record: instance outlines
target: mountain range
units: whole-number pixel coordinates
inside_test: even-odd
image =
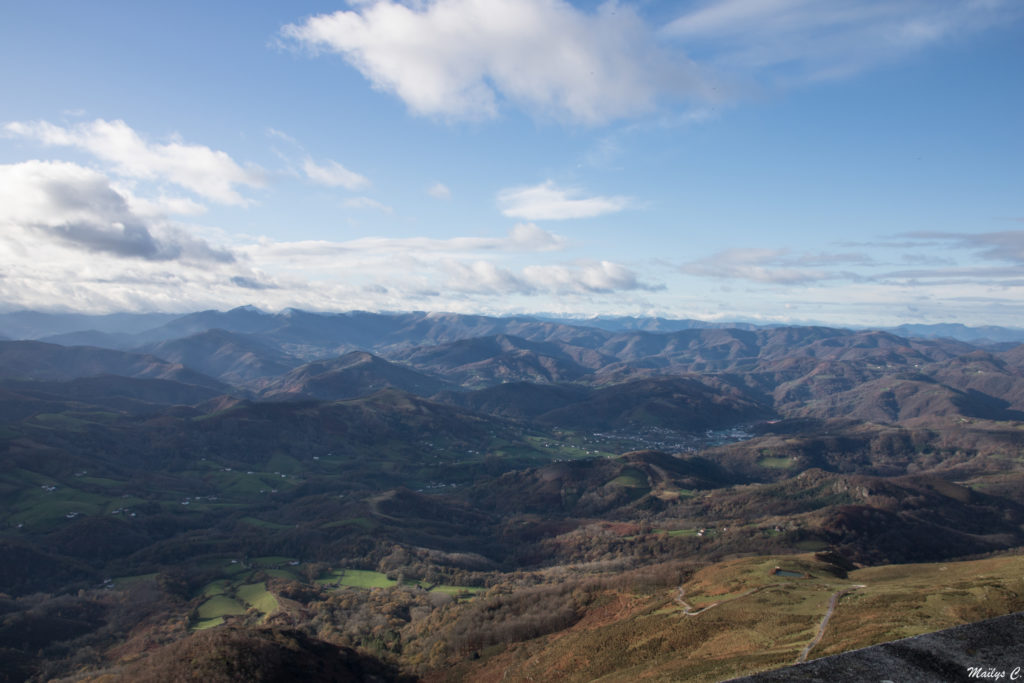
[[[781,558],[815,579],[897,563],[921,577],[963,558],[1011,556],[1024,546],[1024,350],[986,329],[982,343],[934,335],[807,326],[733,326],[633,319],[594,322],[421,313],[268,313],[248,308],[173,316],[91,318],[27,313],[0,315],[0,422],[0,545],[9,561],[0,570],[0,668],[18,680],[52,678],[132,663],[127,671],[150,671],[173,653],[224,647],[247,666],[264,655],[318,661],[432,680],[486,679],[495,668],[536,673],[516,652],[564,658],[558,636],[596,648],[602,633],[654,628],[652,638],[670,638],[667,617],[692,622],[683,583],[706,574],[724,601],[745,598],[751,575],[734,576],[730,558]],[[747,674],[780,658],[727,642],[735,621],[701,625],[725,671]],[[946,597],[960,614],[993,616],[1019,607],[1002,577],[999,590],[972,581]],[[805,621],[812,590],[785,593],[767,573],[750,587],[794,624]],[[697,656],[655,648],[647,659],[626,657],[646,675],[692,665]],[[763,627],[787,658],[804,628]],[[605,659],[582,671],[625,677]],[[914,593],[910,579],[885,590]],[[871,638],[899,635],[872,625]],[[198,635],[225,623],[222,635]]]
[[[288,309],[273,315],[252,306],[243,306],[224,312],[213,310],[184,314],[160,313],[121,313],[102,315],[45,312],[26,310],[0,313],[0,334],[9,339],[40,339],[68,344],[85,343],[86,339],[129,346],[175,338],[214,328],[253,333],[288,328],[305,339],[315,338],[317,330],[361,329],[364,333],[359,342],[362,346],[373,346],[371,335],[378,338],[404,334],[426,343],[442,341],[446,337],[430,335],[448,323],[447,340],[453,340],[452,332],[461,326],[463,339],[500,333],[517,334],[518,325],[525,323],[545,323],[556,326],[583,327],[611,332],[642,331],[660,333],[699,329],[739,329],[748,331],[788,325],[658,318],[622,317],[573,318],[538,315],[500,318],[484,316],[421,312],[382,314],[355,311],[343,313],[319,313]],[[875,328],[905,337],[952,339],[982,344],[1024,343],[1024,329],[995,326],[972,327],[959,324],[908,324],[886,328]],[[813,326],[806,324],[793,324],[800,327]]]

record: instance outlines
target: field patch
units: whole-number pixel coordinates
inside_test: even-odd
[[[787,469],[791,468],[796,464],[793,458],[777,456],[766,456],[758,459],[757,464],[762,467],[770,469]]]
[[[200,590],[200,594],[206,597],[212,597],[225,594],[230,584],[230,581],[226,579],[221,579],[209,583]]]
[[[290,562],[299,562],[294,558],[279,556],[262,556],[264,557],[251,558],[250,563],[253,567],[266,568],[280,568],[286,566],[290,566]]]
[[[202,603],[198,609],[198,614],[201,620],[213,619],[219,617],[244,614],[246,610],[244,606],[236,600],[225,595],[215,595]]]
[[[268,615],[277,610],[279,606],[277,599],[267,590],[264,582],[250,584],[246,584],[238,587],[236,591],[236,597],[251,607],[256,609],[262,613]]]
[[[337,581],[338,585],[362,588],[385,588],[397,585],[397,581],[390,579],[384,574],[379,572],[366,570],[341,570],[341,574]]]
[[[608,485],[614,485],[632,488],[647,488],[648,484],[647,477],[641,470],[633,468],[627,468],[623,470],[621,475],[608,482]]]
[[[303,578],[297,573],[293,571],[285,569],[268,569],[263,572],[268,576],[275,578],[279,578],[287,580],[303,580]]]
[[[255,527],[279,530],[294,528],[294,525],[281,524],[258,519],[254,517],[242,517],[239,521]]]
[[[191,628],[195,631],[205,630],[211,628],[221,625],[225,621],[223,617],[217,617],[209,619],[203,619],[196,622]]]
[[[448,594],[456,596],[465,595],[474,596],[485,591],[486,589],[479,587],[448,585],[441,584],[429,588],[430,592],[435,592]]]

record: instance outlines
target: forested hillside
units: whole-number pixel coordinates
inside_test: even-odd
[[[46,680],[60,676],[143,681],[188,655],[216,680],[284,671],[358,671],[384,679],[487,680],[500,668],[524,677],[546,670],[550,680],[624,679],[638,674],[711,680],[786,664],[810,641],[829,594],[842,593],[836,617],[860,623],[813,646],[817,655],[1023,609],[1017,554],[1024,545],[1024,369],[1021,348],[820,327],[609,329],[530,319],[429,315],[267,313],[241,309],[190,315],[112,337],[88,333],[116,349],[25,340],[0,340],[0,541],[6,561],[0,572],[0,666],[7,680]],[[925,600],[927,610],[883,618],[879,604]],[[931,581],[940,582],[941,610],[919,592]],[[754,614],[756,637],[735,630]]]

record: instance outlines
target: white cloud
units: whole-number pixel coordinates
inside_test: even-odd
[[[509,232],[508,246],[514,248],[530,251],[551,251],[561,249],[565,243],[564,238],[560,236],[542,229],[533,223],[519,223]]]
[[[112,165],[112,171],[118,175],[127,178],[168,182],[188,190],[208,200],[234,205],[245,205],[251,203],[238,192],[238,186],[259,187],[263,185],[262,172],[255,168],[243,168],[224,152],[200,145],[185,144],[178,139],[166,144],[148,142],[122,120],[108,121],[98,119],[94,121],[65,128],[44,121],[34,122],[12,122],[5,125],[4,130],[7,135],[31,138],[50,146],[62,146],[79,148]]]
[[[101,312],[114,310],[219,308],[256,301],[265,308],[293,306],[318,310],[335,310],[345,300],[366,308],[406,308],[414,301],[429,301],[432,307],[500,311],[522,296],[534,300],[558,295],[562,301],[651,289],[626,267],[609,261],[549,264],[538,260],[567,247],[565,239],[530,222],[517,223],[505,235],[407,238],[367,237],[345,241],[280,242],[225,235],[221,231],[169,221],[168,214],[199,213],[204,207],[190,199],[163,195],[137,196],[135,178],[116,178],[101,170],[70,162],[29,161],[0,167],[0,300],[9,306]],[[356,208],[387,208],[368,197],[354,197],[345,201]],[[234,244],[228,249],[210,237]]]
[[[214,284],[205,272],[200,280],[224,297],[221,303],[252,301],[256,295],[264,308],[289,306],[336,310],[342,300],[361,308],[408,308],[413,301],[437,310],[453,310],[462,306],[478,312],[508,310],[514,298],[540,299],[557,295],[563,302],[579,296],[589,301],[594,296],[658,289],[643,282],[628,267],[608,261],[549,264],[528,261],[564,247],[563,239],[526,222],[516,226],[503,237],[460,237],[441,239],[422,237],[398,238],[367,237],[341,242],[318,241],[278,242],[265,239],[234,247],[240,258],[235,268],[223,269]],[[547,309],[547,303],[534,307]]]
[[[317,267],[318,263],[326,267],[335,267],[339,257],[352,256],[362,259],[374,256],[392,258],[403,255],[412,256],[425,253],[462,257],[486,252],[506,253],[555,251],[564,247],[564,238],[528,223],[516,225],[505,237],[459,237],[444,239],[421,237],[398,238],[366,237],[340,242],[320,240],[281,242],[264,239],[243,248],[255,261],[280,260],[291,262],[300,261],[310,267]]]
[[[368,197],[361,196],[359,197],[349,198],[343,201],[342,205],[348,208],[363,209],[371,209],[379,211],[383,213],[391,214],[393,211],[392,207],[385,205],[378,201]]]
[[[732,248],[681,265],[678,270],[683,274],[719,280],[746,281],[755,285],[782,285],[805,291],[818,290],[840,293],[891,291],[890,297],[909,296],[909,292],[934,294],[937,300],[971,294],[1001,292],[1003,297],[1024,286],[1024,274],[1019,267],[1024,261],[1024,230],[985,233],[914,232],[895,236],[901,240],[860,244],[873,250],[873,257],[857,252],[824,253],[798,252],[788,249]],[[773,287],[764,291],[779,291]]]
[[[465,294],[484,294],[497,295],[520,294],[531,294],[536,291],[531,285],[508,269],[497,265],[490,261],[479,260],[466,263],[458,261],[450,260],[439,264],[446,277],[444,289]]]
[[[333,187],[341,187],[354,191],[368,187],[371,183],[366,177],[348,169],[339,163],[329,160],[320,165],[308,156],[303,163],[303,169],[309,179],[320,184]]]
[[[1024,12],[1020,0],[701,0],[679,4],[682,13],[661,27],[646,23],[630,4],[609,0],[593,11],[579,10],[564,0],[358,0],[350,10],[318,15],[282,28],[283,39],[312,51],[338,54],[380,90],[399,96],[413,113],[459,119],[494,118],[505,103],[559,119],[594,125],[653,112],[661,102],[672,100],[714,105],[736,97],[752,80],[786,85],[845,77],[944,41],[1018,20]]]
[[[620,211],[629,206],[630,198],[620,196],[611,196],[578,197],[581,192],[577,189],[563,189],[556,186],[553,181],[549,180],[536,186],[511,188],[500,191],[497,198],[500,209],[504,215],[532,220],[555,220],[594,217]]]
[[[632,271],[621,265],[606,260],[595,263],[587,263],[579,266],[549,265],[528,266],[524,270],[524,278],[534,286],[557,294],[574,293],[606,293],[616,291],[641,290],[656,291],[664,288],[640,282]]]
[[[1010,261],[1019,264],[1024,264],[1024,230],[1010,230],[998,232],[976,233],[917,232],[909,233],[903,236],[918,240],[954,242],[959,249],[967,249],[980,250],[980,256],[988,260]]]
[[[892,61],[912,52],[957,35],[969,34],[1020,17],[1021,4],[1005,0],[736,0],[706,0],[681,15],[662,29],[662,34],[678,39],[697,59],[721,67],[761,75],[772,72],[783,81],[808,81],[848,76],[881,63]]]
[[[435,182],[427,191],[428,194],[433,197],[439,199],[449,199],[451,196],[451,191],[447,186],[440,182]]]
[[[140,216],[153,218],[171,215],[183,216],[204,214],[207,210],[206,206],[186,197],[170,197],[162,194],[155,198],[145,198],[134,195],[129,189],[122,187],[118,184],[112,182],[112,187],[124,196],[132,212]]]
[[[466,262],[448,260],[438,265],[447,276],[445,289],[468,294],[520,295],[581,295],[604,294],[637,290],[655,291],[663,288],[640,282],[634,273],[622,265],[606,261],[595,263],[526,266],[517,272],[485,260]]]
[[[502,98],[536,112],[590,124],[652,111],[660,95],[689,95],[705,91],[696,69],[682,54],[669,54],[660,47],[653,32],[628,5],[608,1],[590,14],[560,0],[417,0],[404,3],[388,0],[357,2],[353,10],[315,16],[282,28],[282,36],[314,51],[323,50],[340,54],[378,89],[398,95],[415,114],[475,119],[496,116]]]
[[[297,147],[301,147],[300,143],[292,136],[285,132],[269,126],[266,130],[267,137],[269,137],[278,139]]]
[[[0,165],[0,226],[4,227],[3,240],[19,244],[17,248],[48,253],[55,249],[78,253],[85,252],[152,261],[231,262],[236,259],[233,254],[192,236],[180,228],[136,210],[140,205],[151,211],[153,205],[139,201],[123,190],[116,189],[104,174],[69,162],[28,161],[18,164]],[[35,253],[29,258],[38,258],[43,254]]]
[[[881,243],[882,247],[908,249],[908,253],[903,254],[902,263],[913,267],[896,270],[884,270],[875,275],[876,281],[915,289],[946,287],[985,287],[1000,291],[1010,291],[1024,286],[1024,274],[1020,267],[1024,262],[1024,229],[982,233],[960,233],[929,231],[905,233],[896,237],[908,239],[908,242]]]
[[[872,265],[871,259],[860,253],[835,254],[831,253],[818,253],[792,254],[789,249],[731,248],[714,254],[706,258],[693,261],[682,265],[681,271],[687,274],[722,279],[738,279],[767,284],[790,285],[805,284],[830,280],[865,280],[866,276],[845,270],[834,270],[838,265]]]

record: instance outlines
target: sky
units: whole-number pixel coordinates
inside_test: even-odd
[[[627,315],[730,321],[856,325],[950,322],[1024,327],[1024,6],[1020,0],[410,0],[170,2],[37,0],[0,6],[0,308],[87,312],[224,310],[246,304],[265,309],[435,311],[494,314]]]

